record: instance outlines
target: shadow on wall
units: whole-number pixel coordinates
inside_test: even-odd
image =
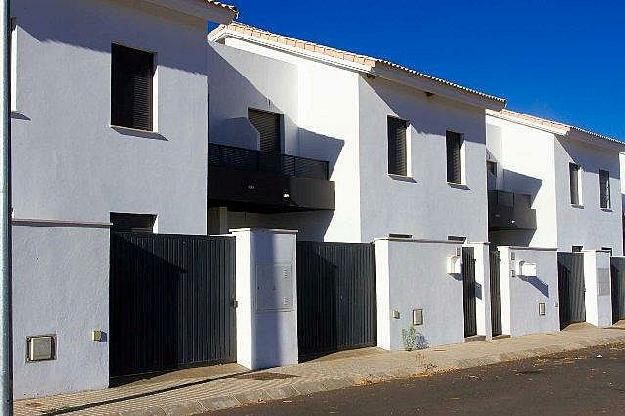
[[[538,277],[534,276],[532,277],[528,277],[520,276],[520,278],[533,286],[543,295],[548,298],[549,296],[549,285],[544,282],[543,280]]]
[[[277,113],[283,115],[282,134],[284,153],[329,162],[329,173],[332,174],[344,146],[344,140],[299,127],[289,113],[294,113],[297,109],[297,88],[292,88],[293,97],[284,92],[286,82],[296,82],[285,69],[283,80],[280,71],[269,73],[273,66],[288,68],[289,64],[283,63],[218,44],[208,45],[208,69],[210,105],[209,116],[209,141],[212,143],[259,150],[259,134],[247,117],[249,107]],[[228,214],[230,228],[251,227],[293,229],[300,231],[297,238],[318,241],[324,239],[334,215],[334,211],[314,211],[266,214],[255,212],[251,206],[248,212],[232,212]],[[290,108],[281,108],[280,100],[296,104]],[[254,85],[254,78],[259,78],[258,83],[263,85]]]
[[[38,0],[22,0],[16,5],[14,13],[20,16],[18,26],[40,42],[61,43],[110,54],[112,42],[129,42],[128,46],[158,52],[158,65],[197,74],[206,74],[205,60],[194,52],[180,46],[181,42],[187,41],[200,47],[207,26],[199,19],[193,19],[193,25],[189,25],[191,19],[172,26],[172,18],[159,16],[170,16],[174,17],[174,13],[160,7],[146,3],[138,7],[132,2],[113,2],[100,0],[87,2],[71,0],[57,0],[53,2],[42,2]],[[40,9],[45,6],[45,12],[37,13],[29,13],[29,9]],[[146,37],[144,33],[151,33],[150,37]],[[198,43],[192,43],[196,38]]]

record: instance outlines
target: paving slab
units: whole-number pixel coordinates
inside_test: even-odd
[[[127,384],[102,390],[15,401],[15,416],[61,415],[107,415],[140,416],[144,415],[173,416],[201,414],[208,411],[221,410],[261,401],[282,400],[300,395],[370,384],[401,378],[416,377],[456,369],[463,369],[613,343],[625,343],[625,326],[622,322],[614,328],[600,329],[586,325],[578,325],[556,334],[546,334],[432,347],[424,350],[388,352],[375,348],[369,348],[334,354],[304,363],[261,371],[252,372],[235,365],[211,367],[181,371],[146,379],[135,380]]]

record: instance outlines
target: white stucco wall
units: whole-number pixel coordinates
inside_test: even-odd
[[[559,138],[555,145],[555,163],[558,227],[558,248],[562,251],[571,251],[572,245],[580,245],[589,250],[599,250],[603,247],[608,247],[612,249],[614,255],[621,255],[623,248],[622,219],[622,210],[620,188],[620,165],[619,154],[617,150],[609,151],[566,138]],[[581,167],[580,199],[582,207],[575,207],[570,204],[569,171],[569,162],[578,163]],[[610,197],[611,205],[609,210],[600,209],[599,170],[608,170],[610,174]]]
[[[237,313],[237,363],[253,370],[294,364],[298,363],[296,267],[296,232],[286,230],[240,229],[231,231],[236,239],[236,267]],[[281,309],[267,310],[260,306],[266,303],[259,297],[269,295]],[[270,276],[262,272],[268,268],[279,267],[282,272]],[[282,286],[279,281],[285,281],[290,269],[290,283]],[[262,287],[273,288],[272,292],[258,290]]]
[[[450,235],[467,237],[469,241],[487,241],[487,204],[485,160],[486,156],[485,117],[483,109],[460,104],[435,96],[429,97],[423,92],[378,78],[370,79],[360,77],[359,81],[360,101],[359,109],[360,133],[360,178],[362,185],[360,189],[362,220],[362,239],[366,241],[392,233],[412,235],[416,238],[445,239]],[[389,115],[409,121],[410,127],[407,136],[410,181],[394,179],[387,174],[387,119]],[[464,135],[463,156],[463,166],[466,188],[452,187],[447,183],[446,158],[446,130],[458,132]]]
[[[532,196],[532,208],[536,210],[537,231],[528,231],[498,232],[492,233],[493,242],[538,247],[557,247],[556,201],[554,159],[554,134],[499,118],[487,114],[487,147],[492,157],[498,164],[498,174],[497,181],[498,189],[511,192],[525,193]]]
[[[408,329],[412,324],[412,310],[423,309],[423,325],[416,327],[417,332],[422,335],[426,345],[431,346],[464,342],[463,309],[463,287],[461,275],[447,275],[447,259],[455,254],[462,244],[456,242],[440,241],[385,239],[377,239],[375,243],[376,261],[377,338],[379,347],[389,350],[400,350],[404,348],[402,337],[402,329]],[[394,309],[400,312],[399,320],[393,317]]]
[[[65,392],[105,388],[109,384],[108,342],[92,342],[91,331],[101,330],[108,334],[109,318],[108,300],[109,296],[109,228],[95,228],[23,224],[13,226],[13,346],[14,394],[16,398],[33,397]],[[51,361],[26,363],[26,336],[55,334],[57,338],[57,358]]]
[[[12,119],[13,204],[16,218],[108,222],[110,211],[157,214],[160,232],[199,234],[206,232],[207,118],[208,110],[206,66],[206,22],[145,3],[113,0],[91,0],[78,2],[70,0],[21,0],[12,2],[12,12],[18,27],[17,45],[18,71],[16,91],[17,110],[22,115]],[[156,80],[157,134],[148,138],[117,131],[110,127],[111,99],[111,46],[114,42],[156,53],[157,71]]]
[[[326,241],[361,242],[360,213],[358,155],[358,75],[353,72],[337,68],[281,51],[271,49],[242,39],[228,38],[224,41],[226,46],[259,55],[280,63],[258,58],[254,69],[243,69],[243,73],[256,72],[250,78],[266,77],[264,88],[260,89],[273,104],[282,91],[289,90],[296,95],[298,104],[297,115],[290,114],[289,118],[298,122],[297,139],[292,143],[288,142],[287,153],[330,162],[331,180],[335,182],[335,208],[334,212],[326,211],[299,213],[284,215],[249,215],[244,220],[237,213],[233,216],[236,226],[252,226],[290,228],[299,230],[302,238]],[[297,68],[297,84],[290,84],[295,76],[286,69],[270,72],[276,66],[280,68]],[[235,95],[233,99],[239,101],[236,105],[245,108],[248,98]],[[211,125],[220,121],[214,120]]]
[[[611,291],[610,268],[610,256],[608,252],[591,250],[584,250],[584,278],[585,298],[586,322],[601,327],[607,327],[612,325],[612,306]]]
[[[520,336],[538,333],[550,333],[559,331],[557,252],[555,248],[527,248],[502,246],[498,248],[501,260],[500,267],[500,284],[502,333],[513,336]],[[537,277],[517,276],[517,264],[522,261],[537,264]],[[539,310],[539,303],[545,303],[545,316],[540,316]],[[515,276],[511,276],[511,271],[515,271]]]

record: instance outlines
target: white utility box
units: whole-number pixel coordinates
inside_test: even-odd
[[[462,268],[462,261],[461,256],[455,255],[448,257],[447,264],[447,273],[450,274],[461,274]]]
[[[524,261],[520,261],[517,263],[516,272],[517,277],[518,276],[529,277],[536,277],[537,275],[537,264]]]

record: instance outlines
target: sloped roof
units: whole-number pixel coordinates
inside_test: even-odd
[[[488,114],[513,121],[522,121],[534,126],[543,128],[556,134],[567,136],[573,132],[585,137],[605,140],[612,143],[625,147],[625,143],[617,138],[612,137],[574,126],[528,114],[503,109],[499,111],[488,111]]]
[[[372,72],[377,67],[385,67],[392,70],[401,72],[417,78],[437,84],[444,87],[451,88],[459,92],[475,96],[481,99],[493,102],[502,107],[507,103],[505,99],[463,86],[454,82],[430,75],[392,62],[387,60],[342,50],[312,42],[272,33],[261,29],[237,22],[226,25],[222,25],[209,34],[209,40],[216,40],[229,33],[235,33],[265,41],[280,44],[306,52],[316,54],[362,66],[364,70]]]
[[[233,12],[235,19],[238,15],[238,10],[236,6],[223,3],[218,1],[212,0],[204,0],[207,4],[213,5],[231,12],[232,14]]]

